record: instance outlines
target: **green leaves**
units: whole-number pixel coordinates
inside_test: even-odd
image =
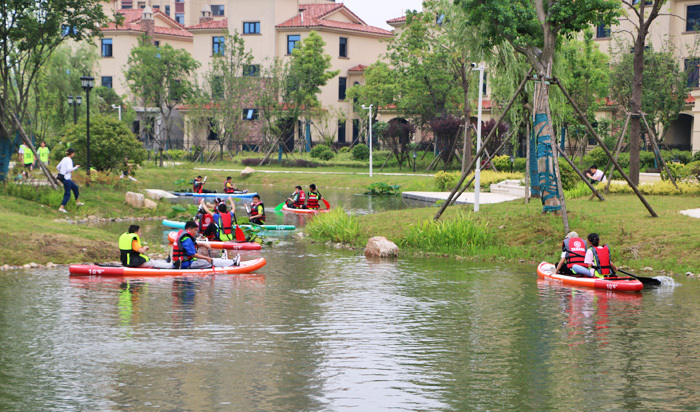
[[[302,40],[297,48],[293,50],[286,90],[286,101],[299,107],[303,110],[308,110],[316,107],[320,104],[317,97],[320,92],[320,87],[325,85],[331,79],[338,75],[339,71],[328,71],[331,67],[331,56],[324,52],[325,43],[317,32],[311,31],[308,37]]]

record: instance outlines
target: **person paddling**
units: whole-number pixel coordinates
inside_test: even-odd
[[[227,194],[232,194],[236,192],[238,190],[235,184],[236,183],[232,183],[232,177],[228,176],[226,179],[224,186],[223,192]]]
[[[608,276],[612,276],[618,270],[611,260],[611,254],[608,245],[599,246],[599,235],[596,233],[590,233],[588,236],[588,241],[590,245],[587,249],[583,264],[575,264],[572,268],[574,273],[589,277],[595,277],[602,278]]]
[[[567,234],[562,244],[562,250],[561,259],[556,267],[556,273],[567,275],[574,275],[571,269],[575,264],[581,264],[584,262],[586,250],[586,243],[576,232],[572,231]]]
[[[212,191],[203,188],[203,186],[206,182],[207,178],[206,175],[203,179],[201,175],[199,175],[194,179],[193,184],[193,192],[196,193],[212,193]]]
[[[320,207],[319,201],[322,199],[322,195],[320,193],[317,189],[315,184],[309,184],[309,191],[307,195],[306,206],[309,209],[319,209]]]
[[[295,208],[299,209],[306,208],[305,201],[306,203],[306,197],[304,192],[301,186],[296,186],[294,191],[286,201],[288,207]]]
[[[200,245],[195,240],[198,227],[197,223],[193,221],[188,221],[185,225],[185,229],[180,230],[177,234],[175,242],[173,242],[172,255],[173,267],[180,269],[194,269],[209,268],[213,266],[219,267],[240,266],[240,256],[237,256],[236,260],[224,259],[217,259],[198,253],[197,249],[199,245],[209,249],[209,245],[205,242]]]

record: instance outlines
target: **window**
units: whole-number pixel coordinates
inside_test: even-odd
[[[152,7],[154,11],[154,12],[159,10],[160,9],[160,5],[153,5]]]
[[[358,100],[357,95],[354,99],[353,97],[353,103],[356,104]],[[354,82],[353,86],[359,86],[360,84],[360,83],[356,81],[357,82]]]
[[[483,83],[482,92],[485,96],[487,93],[487,79],[488,79],[486,71],[484,71],[483,76]]]
[[[287,54],[290,55],[292,54],[292,50],[297,47],[297,45],[300,41],[300,35],[288,35],[287,38]]]
[[[338,121],[338,142],[341,143],[345,143],[346,139],[346,122],[344,121]]]
[[[225,11],[224,5],[211,5],[210,8],[211,6],[212,15],[215,16],[225,16],[225,14],[224,9]]]
[[[208,130],[207,140],[218,140],[218,134],[216,131],[216,125],[213,118],[212,120],[210,117],[209,121]]]
[[[260,65],[254,64],[250,64],[252,65],[244,65],[243,70],[243,76],[258,77],[260,74]]]
[[[139,1],[138,4],[138,8],[143,9],[144,9],[146,5],[145,2],[141,1]]]
[[[74,26],[72,27],[68,25],[62,25],[62,31],[61,29],[62,36],[75,35],[77,35],[77,27]]]
[[[359,141],[360,127],[359,128],[360,123],[360,119],[353,119],[352,126],[352,143],[356,145]]]
[[[437,14],[436,17],[436,23],[438,26],[442,26],[443,25],[445,21],[445,17],[446,17],[444,13],[440,14]]]
[[[175,13],[175,21],[180,24],[183,24],[184,26],[184,13]]]
[[[170,5],[165,5],[165,14],[168,16],[170,16]]]
[[[596,30],[596,38],[610,38],[611,36],[611,31],[610,26],[606,25],[603,23],[597,25]]]
[[[132,0],[123,0],[121,3],[121,8],[124,9],[132,9]]]
[[[112,76],[102,76],[101,79],[101,86],[109,88],[112,88],[113,83]]]
[[[259,117],[259,113],[258,109],[243,109],[243,119],[246,120],[257,120]]]
[[[223,56],[224,54],[224,46],[225,38],[222,36],[214,36],[212,39],[212,55],[219,55]]]
[[[347,48],[348,43],[348,39],[344,37],[340,37],[339,40],[339,57],[343,57],[344,58],[348,57]]]
[[[105,38],[106,39],[102,39],[101,43],[102,57],[112,57],[113,55],[113,45],[112,40],[110,37],[109,39]]]
[[[222,99],[224,96],[224,80],[222,76],[213,76],[211,79],[211,84],[212,98],[217,99]]]
[[[243,22],[243,34],[260,34],[260,22]]]
[[[338,98],[340,100],[345,100],[346,96],[347,82],[347,78],[345,77],[339,77],[339,81]]]
[[[154,40],[154,44],[157,48],[158,47],[160,46],[160,41],[156,40],[155,42]]]
[[[693,5],[687,7],[686,31],[700,31],[700,5]]]
[[[696,88],[700,86],[700,58],[694,58],[690,59],[685,59],[685,70],[688,76],[687,81],[687,87],[692,88]]]

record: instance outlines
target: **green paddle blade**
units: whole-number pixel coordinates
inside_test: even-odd
[[[284,206],[285,204],[284,202],[280,204],[275,207],[274,211],[276,212],[280,212]]]

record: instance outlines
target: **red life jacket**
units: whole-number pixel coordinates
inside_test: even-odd
[[[224,212],[226,213],[219,212],[219,218],[217,222],[217,236],[220,241],[229,241],[234,239],[232,226],[233,218],[231,212]]]
[[[199,181],[195,179],[193,183],[193,192],[196,193],[202,193],[203,188],[203,184],[202,181]]]
[[[227,182],[225,182],[224,191],[224,193],[234,193],[235,191],[232,184],[230,184]]]
[[[309,191],[307,200],[306,204],[308,209],[319,209],[320,205],[319,204],[319,200],[320,200],[322,196],[321,196],[320,192]]]
[[[293,207],[298,208],[302,208],[305,204],[306,198],[305,194],[303,190],[300,190],[298,194],[297,195],[296,199],[293,204]]]
[[[265,218],[264,205],[261,201],[257,203],[251,203],[250,219],[257,219],[263,222],[265,221]],[[262,214],[261,212],[260,214],[258,209],[262,209]]]
[[[565,256],[566,262],[567,267],[572,268],[574,264],[583,264],[585,259],[586,247],[585,241],[581,238],[568,238],[563,241],[562,251],[565,252]]]
[[[610,251],[608,245],[602,245],[604,246],[591,247],[594,257],[594,263],[591,267],[595,269],[595,275],[598,277],[606,276],[612,274],[610,263],[611,262],[610,255]]]
[[[186,250],[182,246],[182,242],[187,238],[191,238],[194,244],[196,249],[196,241],[186,230],[182,229],[177,232],[175,243],[173,241],[172,258],[173,262],[182,262],[193,259],[192,257],[187,255]],[[175,266],[179,268],[179,265]]]
[[[213,216],[207,213],[203,213],[199,215],[199,230],[200,234],[203,234],[209,226],[209,225],[213,223]],[[215,239],[214,238],[214,234],[213,233],[206,237],[210,239],[211,240]]]

